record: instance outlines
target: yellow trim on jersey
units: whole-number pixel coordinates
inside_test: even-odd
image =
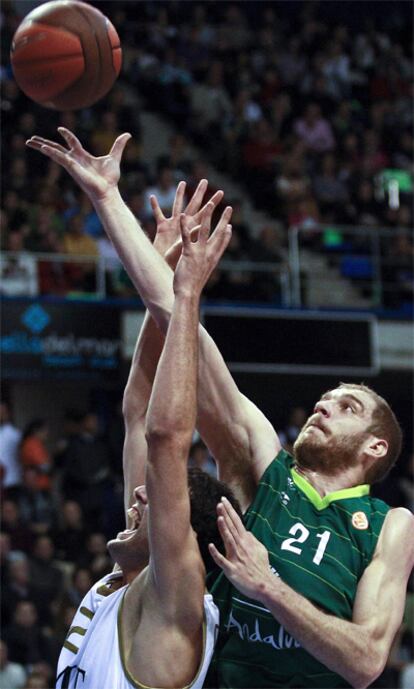
[[[319,510],[321,510],[329,506],[333,501],[351,498],[359,498],[369,494],[370,490],[370,486],[368,484],[364,484],[357,486],[332,492],[322,498],[313,486],[301,475],[292,467],[291,474],[293,479],[298,488],[302,490],[313,505]]]
[[[91,621],[93,618],[95,613],[89,609],[82,605],[79,611],[79,612],[90,619]]]
[[[121,602],[119,607],[117,621],[119,648],[122,668],[129,682],[138,689],[156,689],[158,688],[148,686],[139,682],[127,668],[125,654],[121,620],[122,612],[124,605],[125,597],[128,587],[123,594]],[[203,616],[203,621],[202,630],[203,634],[202,647],[202,656],[196,675],[190,684],[184,686],[182,689],[191,689],[197,680],[198,678],[204,663],[206,649],[207,631],[207,621],[204,609]]]

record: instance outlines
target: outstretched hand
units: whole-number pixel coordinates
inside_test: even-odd
[[[222,255],[229,242],[231,235],[231,228],[230,221],[232,210],[231,206],[227,206],[210,237],[211,217],[216,206],[211,200],[205,206],[202,213],[201,224],[191,229],[186,221],[186,215],[180,214],[180,226],[182,245],[182,251],[175,271],[173,284],[175,295],[184,294],[199,297],[203,288]]]
[[[59,126],[58,131],[68,146],[37,136],[32,137],[25,143],[29,147],[39,151],[64,168],[80,186],[93,202],[103,200],[108,192],[116,188],[120,177],[120,163],[124,149],[131,136],[128,132],[120,135],[115,141],[110,151],[106,156],[94,157],[83,148],[78,138],[70,130]]]
[[[270,568],[268,554],[264,545],[257,540],[253,534],[246,530],[240,518],[228,500],[224,496],[217,507],[218,517],[218,526],[225,548],[225,556],[218,551],[214,544],[209,544],[209,551],[216,564],[220,566],[226,576],[238,590],[248,597],[263,602],[262,597],[269,588],[275,586],[275,577]]]
[[[151,195],[150,201],[157,227],[156,236],[154,241],[154,245],[161,254],[164,255],[170,266],[174,269],[181,253],[181,213],[185,214],[184,222],[190,230],[200,224],[202,216],[206,209],[207,204],[201,207],[208,185],[207,179],[202,179],[199,183],[192,197],[184,210],[183,207],[186,187],[186,183],[182,181],[178,184],[173,205],[171,217],[166,218],[159,205],[158,199],[155,195]],[[211,198],[209,202],[214,204],[215,209],[221,201],[224,194],[222,190],[218,190]]]

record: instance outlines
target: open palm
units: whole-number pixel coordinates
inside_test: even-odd
[[[65,140],[67,147],[55,142],[38,136],[34,136],[26,142],[28,146],[39,151],[64,168],[88,195],[92,201],[103,199],[109,191],[117,186],[120,176],[120,163],[124,149],[131,136],[128,132],[120,135],[115,141],[110,151],[106,156],[94,157],[83,148],[78,138],[71,132],[65,128],[59,126],[58,131]]]
[[[166,218],[159,205],[158,200],[155,195],[150,196],[150,200],[157,226],[157,230],[154,245],[163,256],[167,253],[166,258],[167,261],[173,268],[181,253],[181,241],[180,218],[184,211],[185,217],[183,221],[187,229],[191,230],[200,224],[204,212],[207,206],[207,203],[201,208],[208,185],[207,180],[203,179],[199,183],[192,197],[183,212],[183,207],[186,187],[186,183],[182,181],[178,185],[176,192],[171,216]],[[219,190],[212,197],[209,202],[213,204],[215,209],[224,196],[223,191]]]

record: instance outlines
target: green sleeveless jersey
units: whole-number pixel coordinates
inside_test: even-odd
[[[297,473],[293,467],[293,458],[283,449],[266,470],[260,482],[253,502],[245,515],[245,525],[266,547],[269,553],[270,566],[274,574],[325,612],[346,620],[351,620],[354,600],[359,580],[372,558],[383,522],[389,508],[384,502],[370,497],[368,484],[334,492],[322,498],[306,479]],[[346,680],[333,672],[313,657],[285,630],[262,604],[243,595],[220,573],[211,585],[210,590],[220,610],[220,633],[206,687],[263,688],[291,687],[300,688],[348,687]]]

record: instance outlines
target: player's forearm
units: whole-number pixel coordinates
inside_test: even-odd
[[[311,654],[329,668],[343,677],[354,687],[363,688],[372,683],[382,670],[383,663],[376,645],[368,629],[361,625],[324,613],[278,578],[272,576],[272,581],[265,584],[257,598],[267,607],[281,625]]]
[[[160,438],[170,439],[191,437],[196,419],[197,400],[198,338],[199,297],[193,296],[176,297],[163,351],[160,358],[155,379],[147,417],[147,436],[150,440]]]
[[[145,417],[158,364],[164,342],[164,337],[147,310],[134,351],[127,383],[123,398],[123,415],[127,425],[134,425],[140,417]]]
[[[103,198],[92,201],[108,236],[113,244],[124,267],[144,302],[159,326],[165,332],[168,326],[168,320],[171,313],[174,299],[172,284],[173,280],[173,273],[162,257],[156,251],[135,217],[123,200],[118,189],[114,188]]]

